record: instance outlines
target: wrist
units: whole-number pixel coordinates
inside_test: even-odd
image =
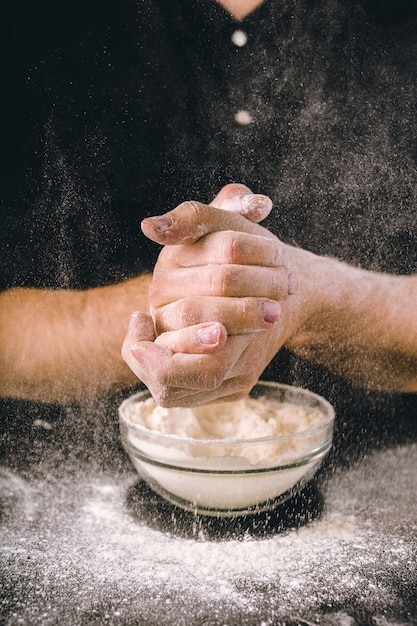
[[[291,267],[298,278],[298,289],[296,294],[287,300],[286,304],[288,329],[287,334],[288,338],[284,346],[290,350],[299,351],[319,342],[322,335],[332,324],[332,320],[337,316],[347,298],[347,294],[353,294],[348,285],[354,283],[356,268],[349,267],[337,260],[329,257],[323,257],[301,249],[289,247]]]

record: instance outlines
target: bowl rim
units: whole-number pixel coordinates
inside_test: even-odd
[[[126,407],[134,403],[138,398],[147,399],[152,397],[150,391],[145,388],[127,397],[118,407],[119,421],[123,424],[130,430],[146,436],[148,440],[152,440],[159,445],[179,443],[195,446],[218,446],[222,445],[235,446],[253,444],[266,444],[279,441],[290,441],[300,438],[304,438],[326,430],[333,425],[335,418],[335,410],[332,404],[322,396],[305,388],[271,381],[265,381],[259,380],[250,391],[249,395],[258,387],[262,387],[279,388],[285,391],[298,392],[303,396],[314,399],[324,406],[329,416],[324,422],[302,431],[285,435],[270,435],[261,437],[245,439],[237,438],[224,438],[200,439],[167,433],[162,433],[131,421],[125,414]],[[194,407],[184,407],[192,409]]]

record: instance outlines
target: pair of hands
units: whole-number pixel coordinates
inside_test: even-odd
[[[164,246],[155,265],[150,291],[150,315],[136,311],[132,316],[122,350],[123,358],[138,378],[146,384],[157,403],[163,406],[194,406],[213,401],[235,400],[245,396],[257,381],[266,366],[284,342],[283,302],[297,290],[297,277],[289,268],[287,247],[258,223],[269,214],[273,204],[267,196],[252,193],[244,185],[232,184],[224,187],[209,206],[194,202],[186,202],[165,215],[144,219],[142,229],[146,236]]]

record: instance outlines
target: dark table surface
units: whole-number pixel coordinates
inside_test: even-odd
[[[177,509],[156,496],[140,481],[120,445],[116,414],[107,415],[108,407],[68,408],[56,419],[53,411],[27,408],[24,420],[10,420],[3,424],[0,475],[1,579],[0,600],[0,623],[7,625],[166,625],[249,625],[310,624],[394,626],[417,623],[417,442],[395,442],[357,458],[352,464],[325,470],[296,497],[274,512],[232,521],[200,517]]]

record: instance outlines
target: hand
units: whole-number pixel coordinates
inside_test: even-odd
[[[165,245],[157,262],[150,291],[151,310],[158,338],[154,338],[152,325],[139,314],[133,321],[123,348],[123,356],[135,373],[147,384],[158,403],[166,405],[194,405],[214,400],[242,397],[255,384],[264,368],[279,347],[275,329],[282,310],[277,301],[284,299],[295,290],[294,278],[286,266],[285,246],[268,231],[236,213],[242,212],[256,220],[263,219],[272,207],[268,197],[253,194],[243,185],[229,185],[223,189],[212,203],[222,210],[189,201],[168,214],[143,221],[143,230],[152,239]]]

